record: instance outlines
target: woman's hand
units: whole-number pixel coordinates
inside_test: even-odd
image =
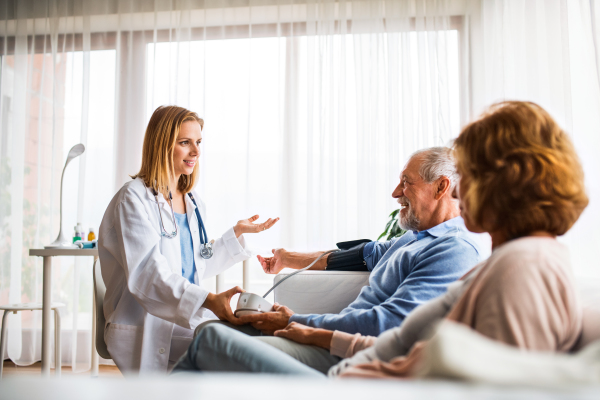
[[[236,317],[235,317],[231,309],[230,302],[232,297],[236,294],[244,292],[245,291],[237,286],[217,295],[210,292],[202,306],[203,307],[209,309],[221,320],[227,321],[236,325],[240,325],[243,323]]]
[[[274,336],[286,338],[301,344],[314,345],[329,350],[331,345],[331,340],[333,335],[333,331],[306,326],[295,322],[290,322],[284,329],[275,331]]]
[[[245,220],[241,220],[233,227],[236,238],[245,233],[256,233],[261,232],[272,227],[279,219],[278,217],[274,219],[270,218],[266,221],[260,224],[254,224],[253,222],[259,218],[259,215],[255,215]]]

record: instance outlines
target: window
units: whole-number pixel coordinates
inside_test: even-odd
[[[369,222],[370,231],[364,232],[354,210],[360,209],[362,186],[356,172],[366,168],[380,171],[393,170],[396,177],[400,170],[398,163],[408,148],[413,150],[430,144],[444,145],[459,132],[459,35],[457,30],[372,35],[368,34],[213,40],[172,43],[150,43],[146,45],[146,122],[158,105],[176,104],[188,107],[205,119],[204,141],[200,160],[201,176],[198,188],[208,210],[207,223],[209,238],[218,237],[240,219],[259,213],[262,219],[287,214],[272,231],[246,237],[253,249],[263,255],[271,254],[272,247],[290,247],[299,250],[324,248],[322,237],[336,238],[328,241],[330,247],[337,241],[367,236],[375,239],[383,228],[390,209],[392,187],[374,174],[368,189],[377,195],[377,201],[366,200],[380,210],[377,223]],[[249,291],[263,294],[272,284],[272,277],[264,275],[256,259],[252,257]],[[235,267],[225,272],[225,289],[242,283],[242,268]],[[391,142],[396,147],[388,158],[368,158],[369,153],[386,153]],[[214,281],[210,278],[204,285],[214,290]],[[447,100],[446,109],[440,103]]]
[[[114,130],[115,86],[115,50],[90,51],[87,60],[81,51],[62,52],[54,55],[38,51],[25,56],[4,55],[2,59],[0,87],[1,91],[0,172],[0,235],[6,239],[0,245],[0,259],[3,265],[0,289],[1,303],[41,301],[41,258],[29,256],[28,250],[48,244],[56,238],[59,228],[59,216],[51,214],[51,210],[57,210],[60,199],[60,181],[66,155],[72,146],[83,141],[86,145],[86,151],[82,157],[75,159],[65,172],[63,194],[64,226],[67,236],[71,235],[75,224],[80,221],[85,229],[92,227],[97,231],[105,209],[114,194],[114,171],[112,162]],[[53,275],[54,299],[68,304],[62,323],[63,330],[89,338],[92,320],[92,280],[91,258],[60,257],[53,260],[54,271]],[[41,323],[41,312],[22,313],[11,322],[15,329],[23,328],[23,340],[27,343],[38,343],[38,328]],[[35,359],[35,346],[22,346],[21,356],[17,358],[23,362]],[[71,351],[74,366],[78,341],[72,341]],[[84,63],[89,63],[89,76],[83,77]],[[84,101],[89,101],[88,113],[82,113]],[[83,346],[78,351],[88,353],[88,346]]]

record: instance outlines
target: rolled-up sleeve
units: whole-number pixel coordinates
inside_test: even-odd
[[[252,255],[246,248],[244,236],[242,234],[238,239],[235,235],[233,227],[225,232],[222,237],[223,243],[234,263],[240,262],[246,259]]]
[[[251,256],[251,251],[247,248],[243,234],[238,239],[235,235],[233,228],[230,228],[219,238],[215,242],[213,246],[214,253],[212,257],[206,261],[207,268],[203,278],[206,279],[217,275],[223,272],[235,264],[239,263],[247,259]]]
[[[412,237],[412,235],[404,235],[404,236],[387,241],[381,242],[372,242],[368,243],[363,250],[363,254],[366,265],[369,271],[372,271],[380,260],[381,260],[389,249],[396,244],[399,240],[408,241],[409,237]]]

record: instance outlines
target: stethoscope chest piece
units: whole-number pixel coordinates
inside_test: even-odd
[[[209,241],[211,242],[205,244],[201,244],[200,253],[201,257],[204,259],[210,259],[213,255],[213,250],[212,245],[214,242],[214,240]]]

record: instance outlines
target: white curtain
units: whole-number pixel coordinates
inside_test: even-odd
[[[597,1],[483,1],[439,0],[301,1],[297,0],[113,1],[20,0],[4,2],[0,11],[1,93],[0,202],[0,303],[41,300],[41,260],[28,256],[28,248],[41,248],[57,236],[60,175],[69,147],[81,141],[88,150],[68,168],[65,178],[65,224],[69,230],[78,222],[97,229],[111,196],[139,169],[144,130],[151,113],[160,104],[175,104],[195,110],[205,121],[199,188],[208,209],[208,235],[215,238],[238,220],[254,214],[282,217],[274,229],[249,238],[252,248],[264,255],[277,246],[300,250],[333,248],[338,241],[360,238],[376,239],[396,205],[390,195],[408,155],[419,148],[448,144],[466,123],[494,101],[505,99],[526,99],[541,103],[573,136],[588,174],[591,205],[567,239],[572,246],[577,272],[599,276],[591,251],[598,240],[598,184],[591,179],[598,168],[600,113],[598,76],[600,13]],[[80,371],[89,367],[92,291],[91,260],[54,258],[53,299],[67,304],[63,325],[63,362]],[[19,365],[39,361],[41,314],[36,312],[10,316],[8,356]],[[263,293],[271,281],[252,260],[250,291]],[[226,287],[242,283],[239,266],[225,273]]]
[[[478,11],[474,13],[472,28],[472,66],[471,75],[473,103],[471,109],[474,118],[491,103],[502,100],[526,100],[533,101],[546,108],[565,130],[570,133],[582,162],[586,176],[586,187],[591,202],[574,227],[562,239],[569,246],[575,271],[579,277],[587,279],[600,279],[600,266],[597,261],[596,250],[600,241],[600,183],[597,178],[600,167],[600,60],[600,0],[539,0],[531,1],[505,0],[501,1],[482,1]]]

